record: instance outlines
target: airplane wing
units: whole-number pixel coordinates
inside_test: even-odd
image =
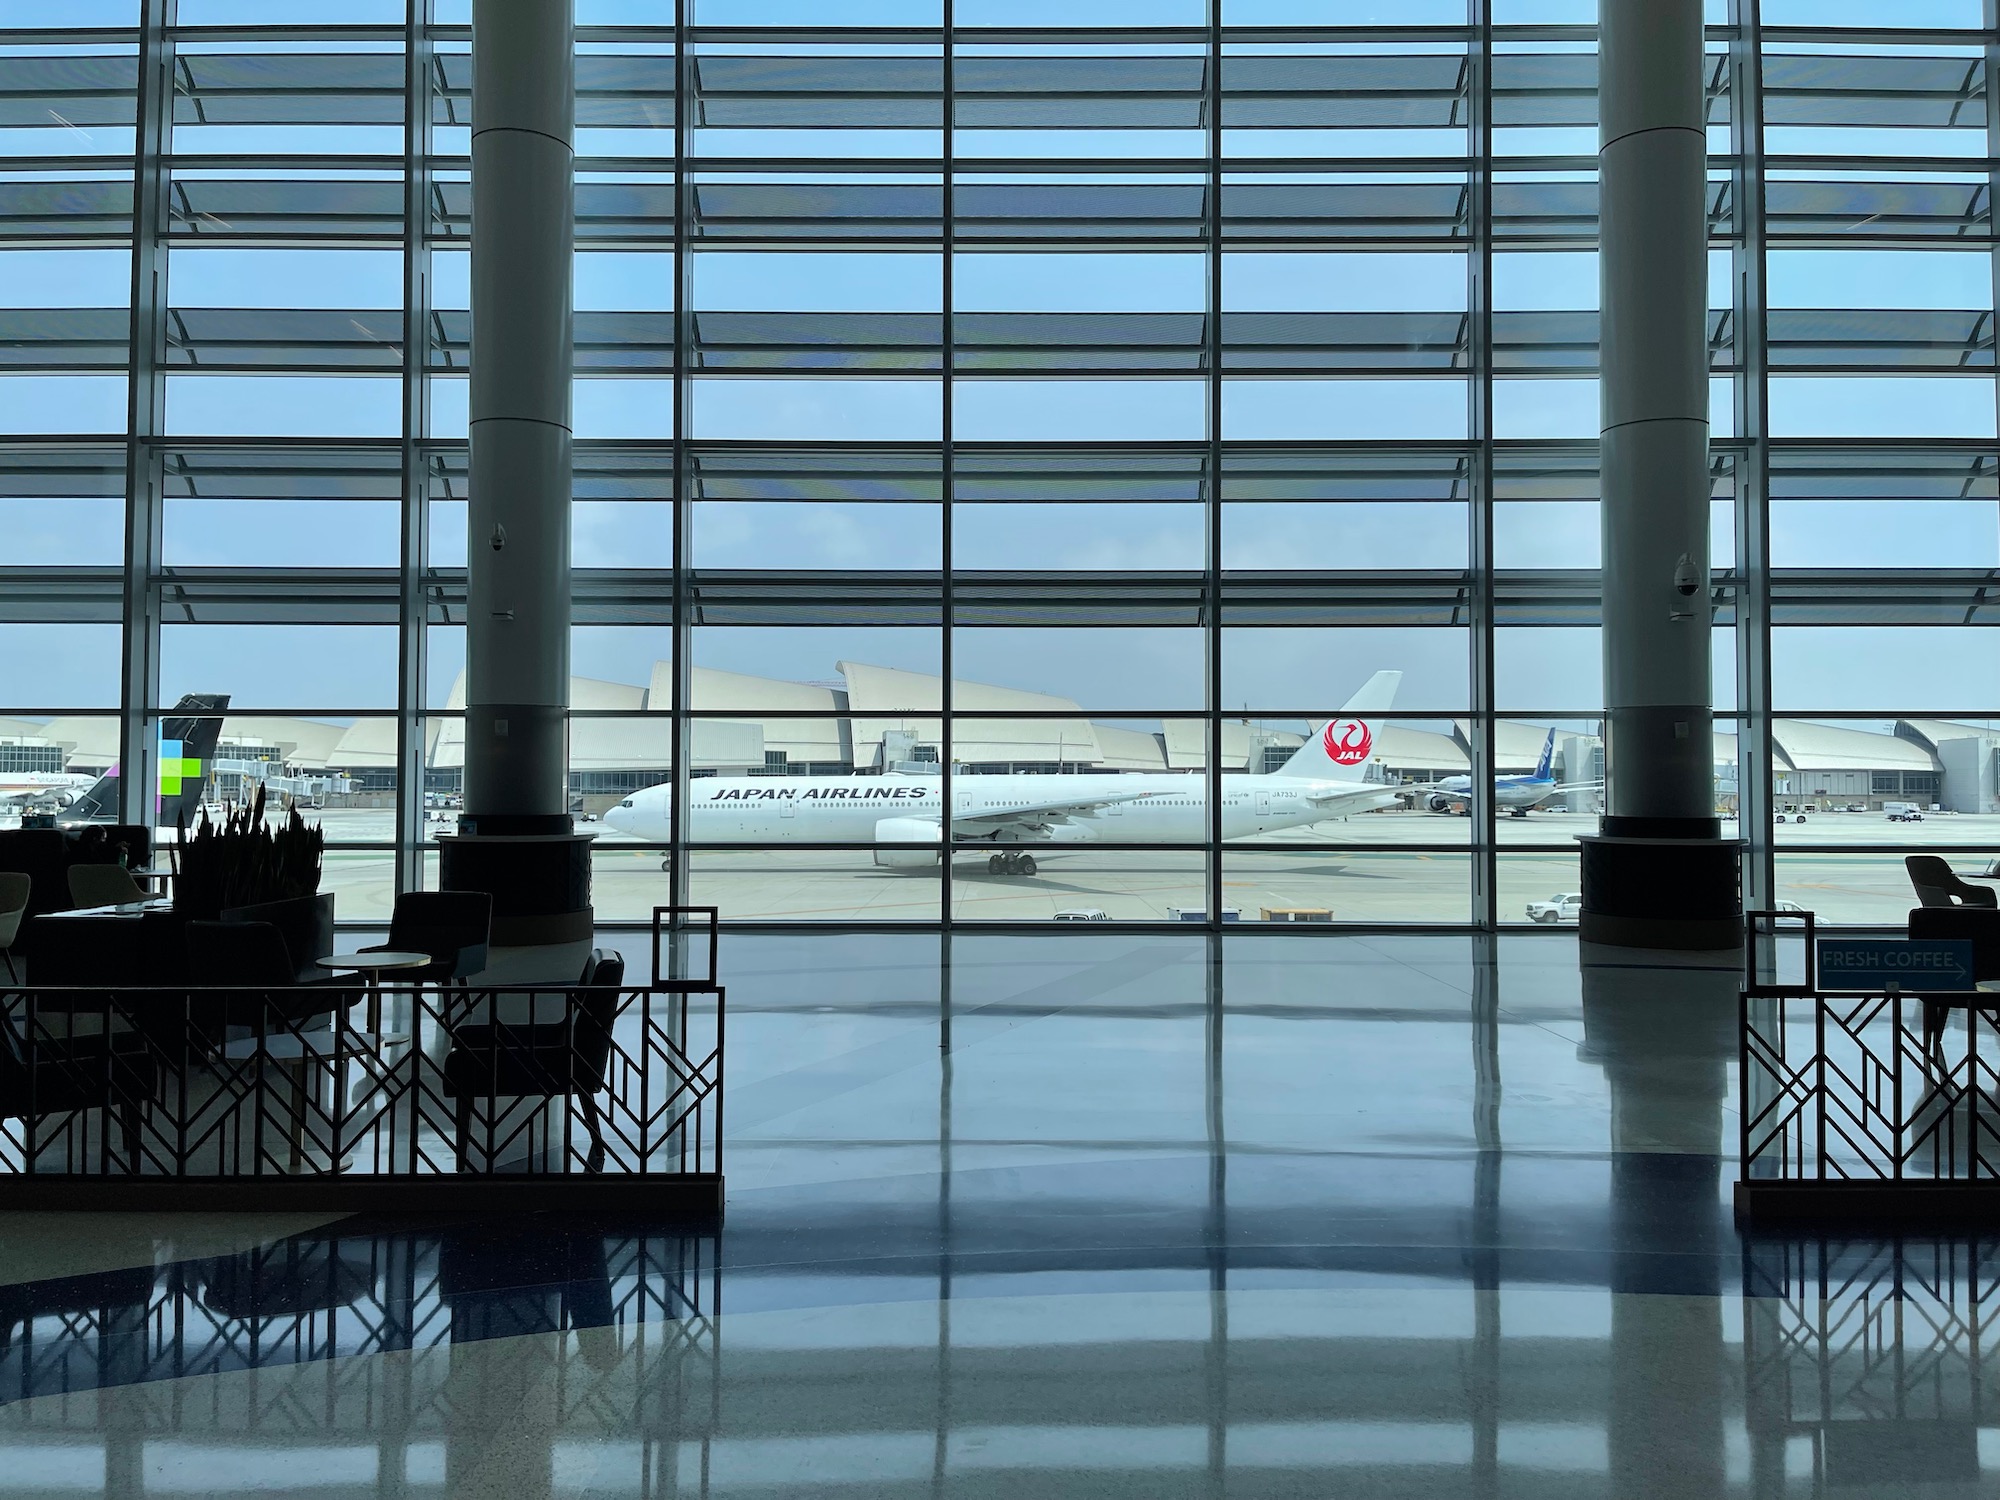
[[[1109,806],[1137,801],[1158,793],[1154,791],[1136,791],[1128,794],[1100,795],[1085,799],[1054,799],[985,812],[953,816],[951,822],[953,838],[983,838],[1002,831],[1035,832],[1079,819],[1091,818]]]
[[[1399,793],[1407,794],[1412,788],[1387,783],[1358,782],[1332,785],[1306,795],[1315,807],[1331,816],[1393,805],[1400,801]]]

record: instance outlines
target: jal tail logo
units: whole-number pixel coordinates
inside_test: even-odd
[[[1361,720],[1347,719],[1328,722],[1323,732],[1323,746],[1329,758],[1337,764],[1344,766],[1358,765],[1366,759],[1372,746],[1372,730]]]

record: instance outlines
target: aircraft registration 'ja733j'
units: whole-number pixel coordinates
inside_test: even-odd
[[[1201,775],[1112,773],[997,775],[958,773],[951,776],[887,774],[878,776],[701,779],[691,784],[687,838],[713,844],[874,843],[877,865],[909,869],[936,867],[944,850],[945,797],[950,796],[950,841],[953,853],[985,853],[994,872],[1034,873],[1033,855],[1015,847],[1078,844],[1200,843],[1209,836],[1209,780]],[[1397,794],[1371,762],[1378,726],[1365,716],[1390,711],[1403,674],[1379,671],[1273,775],[1230,775],[1221,782],[1221,837],[1231,839],[1294,828],[1398,804]],[[637,792],[604,815],[609,826],[651,842],[671,838],[671,783]]]

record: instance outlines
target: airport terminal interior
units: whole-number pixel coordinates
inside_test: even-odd
[[[1999,975],[2000,704],[2000,10],[1971,0],[0,0],[0,1496],[1344,1499],[2000,1496],[2000,1382],[1984,1380],[2000,1272],[2000,1011],[1967,998]],[[1828,995],[1829,953],[1959,974]],[[269,935],[278,970],[201,966],[230,926]],[[411,915],[470,892],[486,904],[462,945]],[[1698,431],[1691,471],[1631,434]],[[1680,475],[1674,537],[1644,518]]]

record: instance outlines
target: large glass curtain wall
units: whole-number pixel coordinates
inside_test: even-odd
[[[1361,923],[1507,924],[1577,884],[1574,834],[1595,823],[1599,719],[1594,10],[1587,0],[1412,0],[1394,13],[1337,0],[833,0],[808,8],[713,0],[579,0],[573,798],[583,814],[614,813],[596,854],[599,915],[635,919],[672,894],[750,921],[1040,923],[1065,908],[1137,921],[1291,912]],[[165,711],[186,691],[231,694],[221,765],[321,803],[343,919],[368,920],[431,873],[457,788],[463,705],[470,62],[468,0],[272,6],[235,0],[75,0],[60,11],[0,4],[0,741],[75,769],[149,765]],[[1993,25],[1977,1],[1712,0],[1709,18],[1717,795],[1752,844],[1752,899],[1795,899],[1841,921],[1894,918],[1907,903],[1898,856],[1945,834],[1881,817],[1883,798],[1937,803],[1954,756],[1993,781],[1995,505]],[[800,824],[794,798],[718,795],[812,776],[930,778],[948,797],[1060,802],[1041,777],[1176,775],[1152,821],[1088,788],[1042,814],[1053,843],[992,846],[940,873],[911,820]],[[1243,834],[1219,824],[1381,669],[1404,674],[1357,774],[1418,789],[1465,777],[1461,798]],[[1567,792],[1523,819],[1494,804],[1493,776],[1533,771],[1545,747]],[[619,802],[673,785],[679,809],[616,826]],[[1969,819],[1950,832],[1975,857],[1986,835]],[[1027,848],[1037,873],[991,867]]]

